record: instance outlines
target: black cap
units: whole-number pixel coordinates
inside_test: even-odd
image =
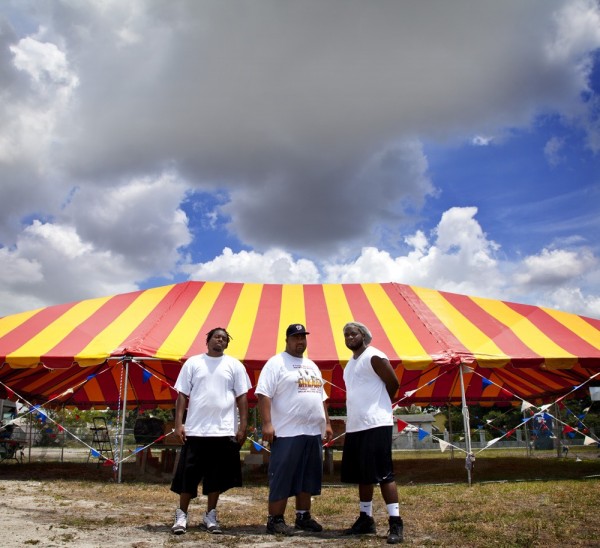
[[[302,334],[308,335],[309,333],[302,324],[292,324],[290,325],[289,325],[286,331],[286,338],[293,335]]]

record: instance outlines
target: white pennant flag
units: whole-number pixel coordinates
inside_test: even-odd
[[[534,406],[530,403],[525,400],[522,401],[521,412],[522,412]]]
[[[404,396],[406,397],[410,397],[411,396],[415,393],[416,393],[417,390],[411,390],[413,391],[409,391],[405,392]]]
[[[592,438],[588,436],[585,436],[584,441],[584,445],[591,445],[597,443],[597,441]]]
[[[487,443],[486,448],[489,447],[499,441],[502,437],[498,437],[493,439],[488,442]]]
[[[441,452],[443,452],[447,449],[450,444],[442,440],[439,440],[439,443]]]
[[[540,412],[546,411],[546,410],[552,406],[552,404],[545,404],[541,407],[540,408]]]

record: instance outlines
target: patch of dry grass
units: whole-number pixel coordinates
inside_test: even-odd
[[[396,462],[402,514],[405,524],[405,544],[417,546],[453,547],[586,547],[597,546],[600,533],[597,512],[600,502],[599,478],[584,478],[600,474],[600,459],[578,462],[561,459],[477,459],[472,487],[466,484],[465,464],[459,460],[431,459],[404,460]],[[46,464],[3,467],[0,472],[6,478],[40,481],[38,495],[55,501],[44,519],[53,521],[55,530],[65,527],[110,529],[125,526],[131,526],[156,533],[157,545],[202,544],[240,546],[251,543],[260,546],[284,546],[288,543],[264,535],[267,494],[266,479],[262,473],[248,478],[245,487],[224,493],[219,506],[220,521],[228,534],[210,537],[194,527],[180,538],[169,534],[177,499],[164,479],[155,478],[153,482],[136,480],[133,470],[126,470],[123,484],[114,484],[110,470],[88,465],[55,465],[50,467]],[[378,527],[378,535],[359,538],[342,537],[341,531],[353,522],[359,512],[356,487],[338,485],[335,476],[326,479],[322,495],[314,499],[312,513],[324,524],[325,532],[312,537],[294,538],[293,545],[320,545],[372,546],[385,544],[387,525],[385,506],[378,492],[375,497],[374,514]],[[201,497],[192,503],[190,511],[192,526],[198,523],[204,510],[205,499]],[[293,523],[293,504],[290,500],[286,519]],[[11,482],[12,496],[18,493],[18,482]],[[6,494],[4,484],[0,482],[0,499]],[[491,482],[497,479],[522,481]]]

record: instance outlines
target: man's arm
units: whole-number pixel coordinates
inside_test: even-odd
[[[259,411],[261,416],[262,424],[262,439],[268,443],[272,443],[275,432],[271,420],[271,404],[272,402],[270,398],[262,394],[257,394],[258,399]]]
[[[239,421],[240,419],[238,430],[236,434],[236,439],[240,445],[243,444],[246,438],[247,426],[248,414],[248,410],[247,393],[244,393],[236,398],[236,402],[239,414]]]
[[[325,440],[327,443],[331,441],[333,437],[333,432],[331,424],[329,415],[328,414],[328,407],[326,401],[324,401],[323,404],[326,422],[325,431]]]
[[[380,356],[372,356],[371,360],[371,364],[374,370],[384,383],[388,394],[392,403],[393,403],[400,385],[393,368],[388,360],[383,358]]]
[[[178,395],[176,401],[175,424],[175,434],[179,436],[183,443],[186,440],[185,427],[183,423],[183,418],[186,408],[187,410],[188,397],[184,394],[178,391]]]

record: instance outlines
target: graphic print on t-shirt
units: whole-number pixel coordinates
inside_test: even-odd
[[[298,392],[321,392],[322,385],[322,381],[313,370],[304,368],[300,368],[298,371]]]

